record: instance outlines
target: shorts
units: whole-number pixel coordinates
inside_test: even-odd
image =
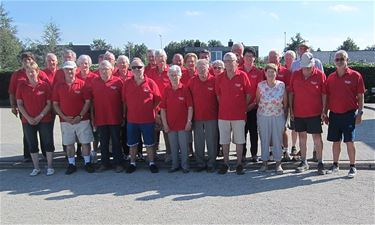
[[[296,132],[306,132],[310,134],[317,134],[322,133],[322,123],[320,115],[318,116],[303,118],[294,118],[294,127]]]
[[[80,144],[87,144],[91,143],[94,139],[92,129],[90,122],[90,120],[83,120],[85,121],[81,121],[77,124],[72,124],[65,122],[61,122],[62,142],[63,145],[71,145],[75,143],[76,141],[76,136]]]
[[[127,126],[127,145],[130,147],[138,146],[138,144],[140,141],[141,134],[142,134],[144,142],[145,147],[150,147],[154,146],[155,142],[154,138],[155,136],[154,131],[155,127],[155,123],[146,123],[142,124],[130,123],[128,121]]]
[[[231,140],[231,132],[233,132],[232,141],[235,144],[243,144],[246,142],[245,137],[245,120],[220,120],[219,118],[218,122],[220,139],[220,144],[230,144]]]
[[[338,142],[342,140],[343,137],[345,143],[346,142],[353,142],[353,141],[355,137],[355,121],[356,117],[355,110],[354,110],[344,113],[338,113],[330,112],[329,115],[329,122],[327,140],[333,142]]]

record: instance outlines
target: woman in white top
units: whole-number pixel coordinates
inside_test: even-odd
[[[287,95],[285,85],[282,81],[276,80],[276,77],[278,69],[275,64],[270,63],[266,65],[265,70],[266,79],[258,84],[256,95],[256,101],[258,105],[257,117],[258,121],[258,127],[261,143],[261,156],[263,163],[260,171],[267,171],[267,164],[269,157],[269,148],[272,144],[272,150],[276,164],[276,174],[282,174],[283,170],[281,164],[282,147],[283,139],[282,139],[286,121],[285,117],[287,108]]]

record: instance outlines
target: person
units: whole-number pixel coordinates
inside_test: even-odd
[[[160,105],[161,111],[161,117],[164,131],[167,133],[171,149],[172,161],[172,166],[169,172],[172,173],[179,170],[179,151],[181,154],[181,167],[183,173],[189,173],[188,150],[188,133],[192,127],[193,105],[192,98],[189,90],[180,81],[182,75],[181,68],[173,64],[168,71],[168,76],[170,79],[171,84],[166,88]]]
[[[112,75],[115,76],[120,77],[123,81],[124,83],[127,79],[131,79],[133,75],[131,70],[129,70],[129,63],[130,65],[129,59],[128,57],[124,55],[119,55],[121,56],[118,56],[116,65],[117,67],[117,72]]]
[[[114,69],[113,70],[113,74],[116,74],[118,69],[119,68],[115,67],[116,62],[116,58],[114,54],[112,52],[108,51],[106,51],[103,56],[103,60],[105,60],[109,61],[112,65]]]
[[[29,151],[30,152],[34,168],[30,174],[30,176],[35,176],[41,173],[41,170],[39,166],[38,147],[38,140],[37,136],[39,132],[41,144],[46,151],[47,167],[46,175],[49,176],[54,174],[53,164],[53,154],[54,150],[52,122],[51,107],[51,88],[49,84],[39,78],[40,70],[38,66],[34,61],[30,61],[29,63],[24,65],[25,73],[27,77],[25,81],[20,83],[16,93],[17,104],[20,114],[22,114],[22,119],[23,131],[25,135]]]
[[[273,50],[269,51],[268,59],[268,63],[272,63],[276,65],[277,65],[278,69],[277,71],[277,75],[276,79],[281,81],[285,84],[286,90],[288,90],[291,76],[291,72],[283,66],[281,65],[280,60],[280,55],[277,50]],[[290,161],[291,159],[290,155],[288,151],[288,137],[287,130],[285,127],[283,135],[283,161]]]
[[[127,120],[127,143],[130,149],[130,164],[126,171],[128,173],[133,173],[136,169],[136,156],[138,149],[139,141],[142,133],[145,147],[146,146],[149,163],[149,168],[152,173],[158,173],[159,170],[154,161],[154,149],[155,139],[154,141],[155,117],[157,108],[161,100],[161,96],[157,84],[151,79],[144,76],[144,64],[139,58],[132,61],[131,66],[133,73],[133,77],[125,81],[122,91],[123,110],[124,116]]]
[[[122,92],[123,83],[121,79],[112,75],[113,73],[113,66],[108,60],[104,60],[99,64],[100,77],[93,79],[91,90],[90,92],[93,103],[93,107],[91,112],[93,115],[93,127],[96,128],[99,134],[101,154],[101,164],[98,170],[99,172],[107,170],[112,167],[109,155],[109,141],[112,140],[112,150],[115,167],[115,172],[119,173],[123,171],[123,155],[120,144],[120,127],[123,122]]]
[[[77,58],[76,54],[73,50],[67,49],[66,48],[63,52],[62,56],[63,60],[63,63],[67,61],[72,61],[76,62]],[[53,87],[59,83],[64,83],[65,81],[65,74],[63,69],[61,68],[56,72],[53,83],[54,84]],[[78,68],[77,67],[76,73],[80,73],[80,69]]]
[[[104,54],[99,54],[97,59],[98,61],[98,65],[100,65],[100,64],[104,59]],[[92,72],[99,76],[100,75],[99,68],[99,66],[97,69]]]
[[[63,63],[63,68],[65,75],[65,83],[60,83],[55,86],[52,97],[54,109],[56,113],[60,117],[62,138],[62,142],[66,147],[66,151],[68,159],[68,166],[65,174],[69,175],[77,171],[75,156],[75,145],[76,137],[81,145],[81,149],[84,161],[85,169],[88,173],[94,173],[94,168],[90,160],[91,143],[93,140],[93,135],[88,112],[90,108],[90,98],[86,90],[85,81],[77,78],[76,73],[77,65],[72,61],[67,61]]]
[[[276,64],[271,63],[266,65],[264,70],[266,75],[266,80],[258,83],[256,94],[256,101],[258,104],[257,119],[261,144],[261,156],[263,163],[260,171],[266,171],[268,166],[269,154],[269,150],[271,143],[274,159],[276,162],[276,174],[283,174],[281,163],[283,135],[285,128],[287,105],[287,94],[284,82],[277,80],[276,79],[278,68]]]
[[[355,126],[362,122],[362,118],[364,102],[364,94],[365,88],[362,76],[360,73],[348,67],[348,60],[349,60],[347,52],[343,50],[340,50],[335,53],[335,59],[336,71],[330,74],[327,79],[324,92],[324,103],[326,100],[323,117],[324,120],[328,122],[328,131],[327,140],[333,142],[332,148],[333,154],[333,164],[327,172],[330,173],[334,173],[339,171],[339,158],[341,150],[341,142],[343,141],[346,145],[350,163],[350,168],[347,177],[352,178],[356,176],[355,158],[356,150],[354,142],[354,138]],[[329,116],[327,121],[327,111],[329,110]]]
[[[232,52],[236,55],[238,62],[237,61],[239,67],[243,66],[244,62],[243,56],[244,50],[244,45],[242,43],[238,42],[236,43],[234,43],[231,49],[231,53]]]
[[[318,162],[318,174],[321,175],[325,174],[322,156],[323,149],[323,145],[321,136],[322,130],[321,118],[323,110],[323,104],[322,100],[323,96],[323,89],[326,78],[324,73],[314,67],[314,59],[311,53],[307,52],[301,56],[301,69],[294,72],[290,84],[289,98],[290,114],[291,119],[294,120],[295,129],[299,137],[299,146],[301,153],[301,161],[296,170],[296,172],[302,172],[308,170],[309,168],[306,157],[307,147],[306,143],[307,137],[307,133],[312,134],[314,145],[316,151]]]
[[[223,147],[224,163],[220,168],[218,172],[220,174],[225,174],[229,169],[229,146],[231,139],[231,134],[233,131],[233,138],[232,142],[236,145],[237,162],[236,173],[240,175],[244,174],[243,169],[242,162],[243,146],[245,142],[245,133],[244,135],[247,106],[249,104],[251,96],[251,86],[246,74],[238,69],[238,61],[236,56],[233,52],[229,52],[224,55],[224,60],[226,71],[216,79],[215,88],[219,104],[218,122],[220,138],[220,143]]]
[[[288,127],[291,131],[291,138],[292,144],[290,152],[291,152],[291,156],[295,157],[297,153],[296,145],[297,141],[297,132],[295,132],[294,127],[294,121],[289,119],[289,123]],[[296,53],[292,50],[287,50],[284,55],[285,67],[287,69],[291,72],[292,72],[292,64],[296,58]],[[288,118],[290,119],[290,117]]]
[[[45,69],[41,70],[48,76],[46,76],[51,87],[52,89],[54,86],[54,82],[55,76],[58,70],[58,60],[56,55],[52,53],[47,53],[45,59]]]
[[[186,86],[189,82],[190,79],[197,76],[198,75],[196,67],[196,65],[198,58],[196,54],[194,53],[187,53],[185,56],[184,60],[186,64],[186,69],[182,71],[181,83]]]
[[[242,67],[241,65],[238,69],[246,73],[249,80],[251,84],[251,95],[252,97],[248,106],[247,117],[245,127],[245,141],[246,139],[248,132],[250,136],[250,142],[251,162],[258,162],[257,152],[258,154],[258,141],[257,118],[257,104],[255,100],[257,86],[260,82],[264,80],[264,75],[263,71],[259,69],[255,66],[256,52],[252,48],[246,47],[244,50],[244,63]],[[243,154],[243,159],[246,159],[247,148],[245,142]]]
[[[308,41],[302,41],[297,47],[297,49],[298,59],[294,60],[291,66],[291,71],[294,72],[300,69],[301,68],[301,64],[302,56],[304,53],[309,52],[311,51]],[[322,64],[320,60],[316,58],[314,58],[315,64],[314,62],[314,67],[318,69],[324,73],[324,69]]]
[[[193,124],[194,134],[194,147],[196,155],[196,159],[198,166],[195,172],[200,172],[207,169],[207,172],[214,172],[216,167],[215,163],[217,154],[218,126],[217,122],[218,110],[218,104],[215,91],[215,77],[211,74],[209,74],[209,62],[205,59],[198,59],[197,64],[198,76],[191,78],[188,87],[192,95],[194,112]],[[205,161],[205,145],[207,145],[208,161]]]
[[[150,72],[152,70],[156,68],[155,54],[155,50],[151,49],[148,49],[146,53],[146,55],[148,63],[146,67],[145,68],[144,74],[148,75]]]
[[[211,54],[209,50],[207,49],[202,49],[199,53],[199,59],[206,59],[209,63],[209,73],[213,75],[214,74],[213,67],[210,63],[211,63]]]

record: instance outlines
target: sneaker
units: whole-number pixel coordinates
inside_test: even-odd
[[[120,173],[124,171],[124,167],[121,165],[116,165],[115,171],[116,173]]]
[[[292,146],[291,151],[291,156],[295,156],[297,154],[297,150],[295,146]]]
[[[217,152],[217,157],[223,157],[223,150],[219,147],[218,151]]]
[[[30,172],[30,176],[36,176],[41,173],[41,170],[39,169],[33,169],[31,173]]]
[[[278,163],[276,166],[276,167],[275,171],[277,175],[282,175],[284,171],[281,165],[281,163]]]
[[[298,173],[303,172],[309,169],[309,165],[306,163],[304,162],[306,161],[301,161],[301,162],[297,168],[296,167],[296,172]]]
[[[49,176],[53,175],[55,172],[56,171],[52,168],[47,168],[47,170],[46,175]]]
[[[93,173],[95,170],[95,169],[92,163],[87,163],[84,167],[87,172],[89,173]]]
[[[168,170],[168,173],[173,173],[178,171],[180,169],[178,168],[172,168]]]
[[[187,169],[182,169],[182,172],[185,174],[191,172]]]
[[[318,175],[324,175],[325,173],[325,171],[323,163],[319,162],[321,163],[318,163],[318,165],[317,169]]]
[[[205,166],[199,166],[201,167],[197,167],[194,171],[195,172],[201,172],[207,169],[206,168]]]
[[[332,164],[330,168],[328,168],[330,169],[325,172],[328,174],[330,174],[339,172],[339,167],[333,164]]]
[[[266,172],[268,168],[268,165],[265,163],[264,162],[259,171],[262,172]]]
[[[159,171],[158,167],[154,164],[153,164],[149,166],[149,168],[152,174],[153,173],[158,173]]]
[[[67,175],[69,175],[75,172],[76,172],[77,168],[75,165],[71,164],[69,164],[67,169],[65,173]]]
[[[251,156],[251,162],[256,163],[258,162],[258,157],[257,156],[253,156],[252,158]]]
[[[220,167],[220,168],[218,172],[220,174],[226,174],[227,173],[229,169],[228,165],[224,164]]]
[[[288,152],[286,151],[282,153],[284,154],[283,155],[282,160],[283,162],[287,162],[291,160],[291,158]]]
[[[355,167],[350,167],[350,169],[347,176],[349,177],[347,178],[354,178],[357,172],[355,171],[357,171]]]
[[[242,165],[238,165],[236,168],[236,171],[237,175],[241,175],[245,174],[243,170],[243,166]]]
[[[126,171],[126,173],[132,173],[136,171],[136,166],[132,164],[130,164]]]

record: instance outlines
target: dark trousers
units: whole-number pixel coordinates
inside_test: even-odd
[[[116,165],[121,165],[123,162],[123,154],[120,141],[120,132],[121,126],[119,125],[104,125],[102,126],[98,126],[97,129],[99,133],[100,140],[101,156],[101,161],[102,165],[110,166],[109,144],[111,138],[112,142],[112,148],[113,160]]]
[[[247,119],[245,127],[245,140],[248,132],[250,135],[250,149],[252,157],[253,157],[257,156],[258,148],[258,140],[257,121],[257,108],[255,108],[248,112],[247,113]],[[247,150],[246,143],[244,146],[243,156],[246,156]]]
[[[23,123],[23,128],[24,136],[26,140],[29,152],[32,153],[38,153],[39,151],[38,144],[39,146],[38,137],[38,133],[39,135],[40,142],[41,146],[41,149],[45,149],[46,152],[52,152],[56,149],[54,148],[53,133],[53,123],[51,122],[40,122],[39,124],[35,125],[31,125],[27,123]]]
[[[23,131],[23,153],[24,159],[31,159],[31,157],[29,147],[26,136],[24,130]],[[43,141],[39,133],[39,137],[41,144],[41,150],[44,157],[46,157],[46,149],[45,149],[43,144],[42,141]],[[53,127],[54,123],[52,121],[52,133],[53,131]],[[18,114],[20,115],[20,119],[22,120],[22,114]]]

